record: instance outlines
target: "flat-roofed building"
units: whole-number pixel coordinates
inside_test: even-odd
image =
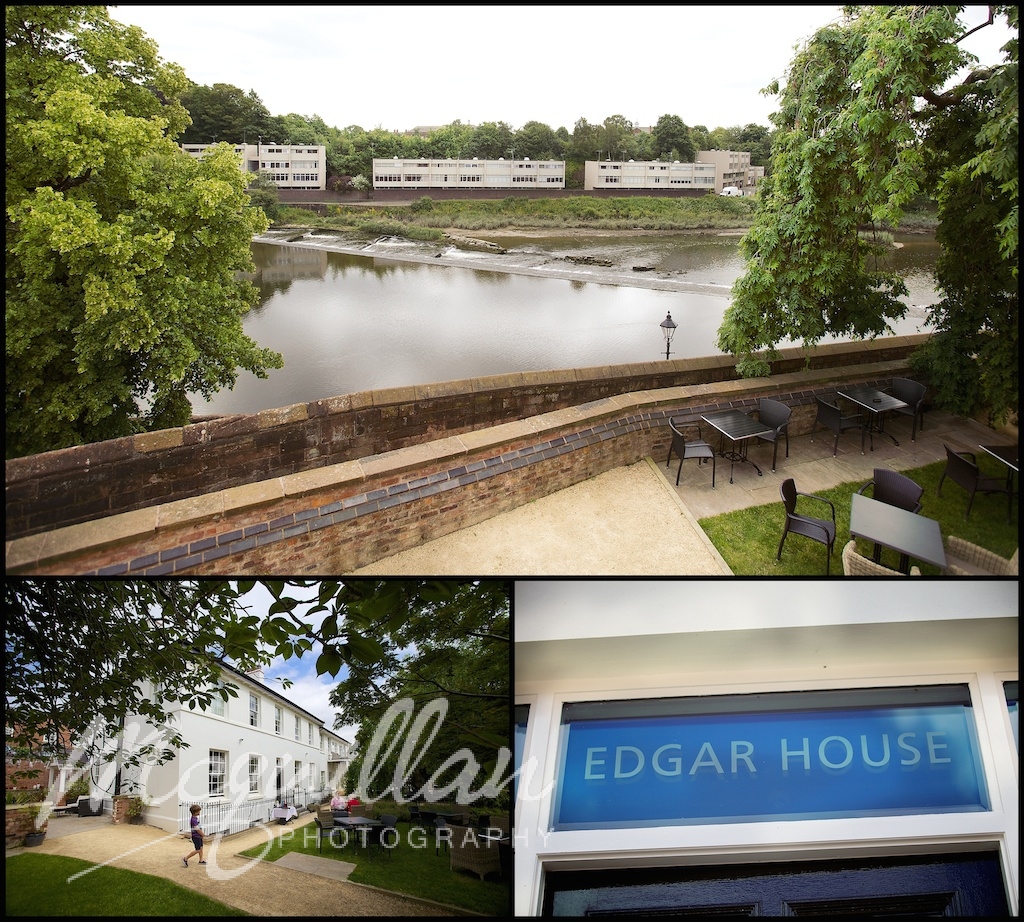
[[[753,190],[758,175],[763,176],[763,168],[759,167],[752,173],[750,152],[726,150],[700,150],[696,155],[699,162],[712,163],[716,166],[718,184],[715,191],[720,193],[726,186],[732,186],[742,190]]]
[[[375,190],[392,189],[419,190],[426,191],[432,189],[499,190],[561,189],[565,187],[565,161],[524,159],[520,160],[438,159],[409,158],[395,158],[373,158],[373,186]]]
[[[325,189],[327,176],[326,157],[326,145],[288,145],[261,142],[257,144],[237,144],[232,146],[239,158],[241,171],[249,173],[263,172],[269,175],[277,187],[283,189]],[[199,144],[181,144],[182,151],[199,159],[213,143]]]
[[[714,192],[718,190],[717,164],[701,162],[691,163],[631,160],[627,161],[586,161],[584,169],[584,191],[612,189],[625,192],[644,190],[692,190]]]

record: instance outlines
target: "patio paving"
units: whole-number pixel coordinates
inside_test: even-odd
[[[924,414],[924,429],[918,428],[916,442],[910,439],[910,419],[901,417],[887,421],[887,427],[900,443],[897,447],[887,435],[876,435],[861,454],[859,429],[842,434],[835,458],[831,457],[834,435],[826,429],[791,439],[788,459],[784,442],[780,445],[776,472],[771,472],[772,444],[765,442],[750,447],[749,456],[764,472],[760,477],[750,464],[735,463],[733,483],[729,482],[729,461],[718,458],[715,489],[710,465],[689,460],[683,464],[679,487],[675,486],[676,456],[667,468],[663,457],[613,470],[472,526],[355,570],[356,575],[690,575],[728,575],[732,573],[700,528],[697,520],[754,505],[780,503],[780,483],[791,476],[801,492],[817,492],[845,482],[870,480],[875,466],[906,470],[946,459],[944,442],[956,449],[978,452],[978,445],[1016,442],[1016,432],[997,431],[979,422],[936,410]],[[982,510],[1005,501],[983,496],[976,499],[975,509]],[[717,447],[717,435],[708,429],[702,436]]]

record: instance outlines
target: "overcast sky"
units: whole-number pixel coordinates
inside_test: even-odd
[[[139,26],[158,43],[162,59],[180,64],[190,79],[201,85],[228,83],[257,93],[272,114],[319,115],[330,126],[404,131],[417,126],[506,121],[514,130],[533,120],[571,131],[579,118],[598,124],[610,115],[621,115],[639,127],[651,127],[664,114],[678,115],[688,126],[723,127],[753,123],[768,126],[777,101],[758,92],[785,72],[796,47],[839,15],[840,6],[489,6],[295,6],[278,4],[267,6],[111,6],[112,18]],[[964,45],[988,63],[998,63],[1008,29],[984,28]],[[987,18],[987,7],[968,7],[964,18],[973,26]]]

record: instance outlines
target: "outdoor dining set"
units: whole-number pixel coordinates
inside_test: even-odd
[[[848,575],[920,575],[920,569],[910,566],[911,559],[934,565],[947,575],[1017,573],[1017,554],[1008,561],[952,535],[944,540],[938,522],[920,514],[923,488],[909,477],[888,468],[876,467],[872,477],[851,497],[850,534],[874,545],[871,559],[858,555],[853,539],[843,550],[844,573]],[[720,434],[718,449],[702,438],[687,440],[682,427],[670,418],[671,440],[666,466],[670,465],[674,453],[678,458],[677,487],[684,460],[696,458],[699,464],[712,462],[712,489],[716,481],[716,457],[730,461],[730,483],[734,482],[735,462],[750,464],[761,477],[762,470],[747,454],[751,442],[773,442],[771,471],[777,470],[779,442],[784,439],[789,458],[789,424],[793,408],[773,398],[759,398],[757,409],[749,414],[735,408],[706,412],[699,419]],[[887,391],[860,384],[839,387],[832,401],[816,396],[817,412],[810,440],[820,426],[834,433],[832,456],[836,457],[840,436],[848,430],[860,429],[862,454],[867,440],[873,452],[875,435],[886,435],[898,447],[899,441],[885,429],[886,414],[895,413],[911,417],[911,441],[922,427],[926,386],[910,379],[895,377]],[[938,484],[939,494],[947,477],[968,492],[965,520],[969,518],[975,494],[1006,494],[1008,522],[1012,524],[1018,457],[1017,445],[978,445],[979,449],[1006,466],[1006,478],[983,476],[974,453],[944,445],[948,462]],[[826,547],[826,575],[829,571],[836,534],[835,506],[829,499],[797,490],[794,479],[786,478],[779,487],[786,515],[776,557],[780,560],[787,535],[796,534],[821,543]],[[882,546],[899,553],[899,570],[893,570],[880,564]],[[799,497],[821,503],[817,517],[796,511]],[[857,409],[847,415],[839,402],[842,398]],[[830,517],[823,516],[827,505]]]

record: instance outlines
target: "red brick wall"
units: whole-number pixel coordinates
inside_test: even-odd
[[[196,422],[189,426],[39,454],[6,462],[6,534],[8,539],[41,533],[56,528],[356,459],[378,455],[401,448],[631,392],[737,380],[730,358],[716,356],[600,368],[513,374],[347,395],[245,415],[227,416]],[[772,368],[775,375],[811,368],[847,368],[865,363],[905,359],[924,338],[919,336],[818,347],[810,364],[801,349],[786,350]]]

